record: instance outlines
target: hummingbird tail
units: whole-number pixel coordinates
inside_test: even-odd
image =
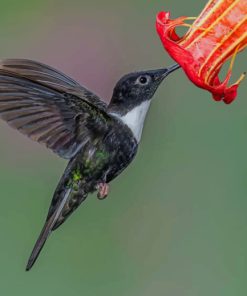
[[[32,267],[36,261],[46,241],[52,230],[51,223],[53,221],[49,220],[45,225],[42,230],[38,239],[34,247],[30,256],[26,267],[26,271],[29,271]]]
[[[68,199],[72,189],[68,189],[65,193],[63,198],[62,201],[59,206],[46,222],[37,240],[30,256],[26,267],[26,271],[29,271],[32,267],[36,261],[45,243],[52,231],[63,209],[65,204]]]
[[[53,196],[44,227],[43,228],[33,249],[27,264],[26,269],[27,271],[31,269],[38,257],[43,247],[51,232],[55,230],[63,224],[67,219],[79,206],[87,197],[88,193],[95,191],[95,184],[87,181],[82,177],[83,175],[78,167],[77,157],[71,160],[67,166],[63,175],[60,180]]]

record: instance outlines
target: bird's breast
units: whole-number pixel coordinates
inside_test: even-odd
[[[115,114],[111,114],[116,117],[129,127],[138,143],[140,142],[144,124],[146,116],[150,106],[151,101],[148,100],[143,102],[139,105],[135,107],[122,116]]]

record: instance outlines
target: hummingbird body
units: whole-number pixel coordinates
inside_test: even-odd
[[[13,127],[30,138],[43,144],[60,156],[70,160],[60,180],[53,197],[44,226],[30,256],[26,269],[29,270],[35,262],[43,246],[51,232],[59,227],[87,197],[89,193],[99,190],[99,196],[104,198],[107,193],[107,184],[119,175],[130,163],[135,157],[141,137],[144,121],[152,98],[156,90],[165,77],[180,66],[176,65],[169,68],[150,71],[145,71],[129,74],[120,79],[114,89],[111,101],[108,106],[95,95],[67,76],[48,66],[33,61],[12,59],[0,61],[0,117]]]
[[[96,191],[99,184],[109,183],[111,181],[125,169],[133,159],[137,151],[138,146],[137,142],[133,136],[130,137],[132,131],[122,128],[121,124],[118,126],[116,125],[109,129],[104,136],[100,136],[92,143],[90,142],[81,149],[69,162],[55,192],[47,219],[49,219],[56,211],[61,199],[65,196],[68,191],[70,192],[64,201],[64,205],[59,214],[53,227],[54,229],[61,225],[74,210],[79,206],[81,202],[85,200],[88,194]]]

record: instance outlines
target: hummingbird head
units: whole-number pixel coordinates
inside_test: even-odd
[[[123,115],[127,113],[131,110],[140,105],[144,102],[150,101],[154,95],[158,87],[164,79],[166,77],[181,66],[176,64],[170,67],[162,69],[145,71],[137,72],[128,74],[122,77],[117,83],[114,89],[112,98],[110,102],[109,109],[114,112],[119,112]]]
[[[119,80],[116,85],[114,89],[112,98],[108,107],[109,113],[122,120],[132,131],[138,142],[140,141],[141,134],[145,118],[151,102],[151,100],[155,93],[158,87],[164,79],[166,77],[181,66],[176,64],[164,69],[153,70],[131,73],[126,75]]]

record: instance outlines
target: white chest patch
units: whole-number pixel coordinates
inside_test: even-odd
[[[137,141],[140,142],[143,128],[145,119],[147,114],[147,112],[150,106],[151,101],[150,100],[144,102],[140,105],[136,107],[130,111],[125,115],[120,117],[121,116],[117,117],[120,119],[130,128],[134,135]]]

